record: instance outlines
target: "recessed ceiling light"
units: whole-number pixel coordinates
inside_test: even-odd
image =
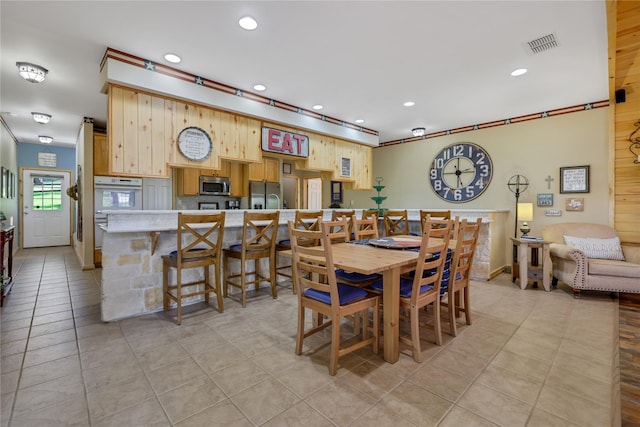
[[[19,69],[19,75],[29,82],[35,83],[39,83],[45,80],[46,75],[49,71],[45,68],[35,64],[24,62],[17,62],[16,65]]]
[[[322,105],[318,104],[314,105],[311,107],[315,110],[320,110],[324,108]]]
[[[40,135],[41,136],[38,136],[40,142],[46,144],[48,144],[52,142],[53,141],[53,137]]]
[[[52,116],[48,114],[35,112],[32,112],[33,119],[37,122],[43,124],[48,124]]]
[[[167,61],[171,63],[179,63],[181,62],[181,58],[177,55],[175,54],[169,53],[164,55],[164,59]]]
[[[403,105],[406,107],[414,106],[415,104],[415,102],[411,101],[407,101],[406,103],[405,101]]]
[[[526,73],[527,73],[528,70],[525,68],[518,68],[511,72],[510,75],[516,77],[516,76],[520,76]]]
[[[245,16],[239,20],[239,25],[244,29],[249,31],[254,30],[256,29],[258,25],[257,21],[253,18],[249,16]]]
[[[364,123],[364,119],[357,119],[356,118],[355,123],[361,124],[362,123]]]
[[[255,84],[253,87],[254,90],[259,91],[264,91],[266,90],[266,86],[261,84]]]

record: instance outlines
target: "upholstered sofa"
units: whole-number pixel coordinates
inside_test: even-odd
[[[616,232],[613,228],[607,225],[587,223],[559,223],[543,227],[543,240],[550,242],[550,252],[553,265],[553,286],[557,285],[558,279],[573,288],[574,296],[579,297],[580,290],[593,290],[632,293],[640,293],[640,246],[621,245]]]

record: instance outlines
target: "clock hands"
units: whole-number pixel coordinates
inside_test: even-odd
[[[456,175],[457,184],[457,188],[461,188],[464,186],[462,181],[461,174],[474,173],[475,175],[475,168],[473,167],[468,168],[460,170],[460,157],[455,157],[456,164],[453,165],[454,170],[451,172],[443,172],[442,175]]]

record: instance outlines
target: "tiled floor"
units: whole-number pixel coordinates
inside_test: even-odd
[[[540,289],[520,290],[505,274],[489,282],[472,283],[474,325],[461,327],[457,339],[445,334],[443,347],[429,343],[429,333],[423,333],[423,363],[417,364],[406,353],[392,366],[366,348],[341,360],[337,377],[328,376],[328,338],[314,337],[307,340],[305,355],[294,355],[297,300],[288,288],[281,286],[279,299],[273,300],[267,291],[251,295],[245,310],[233,299],[226,299],[224,313],[199,305],[184,317],[180,328],[168,314],[159,313],[112,323],[100,322],[98,271],[81,271],[74,253],[68,248],[24,250],[15,258],[16,284],[2,311],[1,426],[140,426],[144,425],[219,426],[370,426],[609,426],[612,418],[612,391],[618,303],[606,295],[586,294],[578,301],[563,286],[548,293]]]

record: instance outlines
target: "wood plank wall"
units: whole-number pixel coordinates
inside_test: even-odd
[[[614,146],[613,154],[614,162],[613,174],[614,184],[614,226],[623,242],[632,243],[640,245],[640,164],[633,161],[638,159],[629,151],[629,137],[636,128],[633,124],[640,121],[640,1],[614,1],[607,4],[609,28],[609,46],[610,74],[611,98]],[[626,99],[624,103],[615,104],[615,92],[618,88],[626,91]],[[634,136],[639,136],[640,132]]]

